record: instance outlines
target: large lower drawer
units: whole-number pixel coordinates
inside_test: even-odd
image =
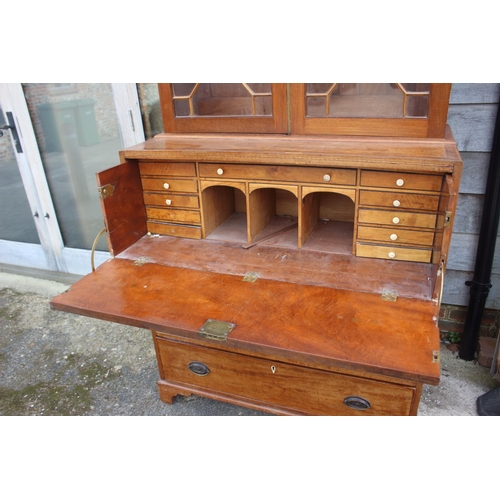
[[[204,392],[213,390],[214,396],[226,394],[254,402],[258,402],[316,415],[409,415],[415,392],[414,387],[383,382],[266,360],[256,357],[226,352],[210,348],[157,338],[159,355],[165,381],[191,388],[195,393],[197,388]]]
[[[234,179],[263,180],[284,182],[284,181],[306,182],[324,184],[356,185],[356,170],[353,169],[309,167],[305,168],[301,167],[279,166],[246,165],[230,164],[207,164],[199,164],[199,169],[200,177],[212,177]]]

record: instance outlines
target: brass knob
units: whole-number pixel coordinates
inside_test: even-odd
[[[165,182],[163,186],[165,189],[169,189],[170,187],[169,183]]]
[[[168,199],[166,200],[166,204],[170,206],[172,204],[172,200]]]
[[[389,252],[388,255],[389,258],[394,259],[396,256],[395,252]]]
[[[323,177],[323,179],[325,182],[329,182],[331,180],[331,176],[327,174],[326,173]]]
[[[399,200],[394,200],[393,202],[393,206],[398,207],[399,207],[401,203],[400,202]]]
[[[218,168],[217,170],[217,174],[220,175],[222,175],[224,172],[222,168]]]
[[[398,224],[400,223],[400,219],[398,217],[394,217],[392,220],[392,221],[394,224]]]
[[[390,238],[392,241],[396,241],[398,238],[397,234],[392,234],[391,233]]]
[[[396,185],[400,187],[404,185],[404,180],[402,179],[397,179],[396,181]]]

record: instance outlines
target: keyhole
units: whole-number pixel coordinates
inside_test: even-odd
[[[273,374],[276,372],[276,368],[273,364],[273,366],[271,366],[271,370]]]

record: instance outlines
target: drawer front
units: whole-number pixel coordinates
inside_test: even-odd
[[[356,185],[356,170],[333,168],[323,168],[313,167],[309,168],[301,167],[275,166],[245,165],[225,164],[200,164],[199,169],[200,177],[213,177],[256,180],[265,180],[283,182],[283,181],[306,182],[323,184],[327,185],[331,184],[352,185]]]
[[[391,211],[379,210],[359,209],[358,214],[358,221],[361,223],[385,225],[398,226],[418,227],[423,228],[435,228],[437,216],[436,214],[415,213],[409,212]]]
[[[361,171],[361,186],[396,188],[403,190],[408,190],[441,191],[442,187],[442,176],[434,175],[416,174],[395,172]]]
[[[197,175],[196,174],[195,164],[193,163],[160,162],[140,162],[139,165],[140,174],[144,175],[163,176],[161,177],[170,176],[193,177]]]
[[[187,225],[173,224],[158,222],[147,221],[147,228],[148,232],[155,234],[165,235],[172,236],[195,239],[201,239],[201,227],[191,226]]]
[[[392,208],[426,210],[433,210],[437,211],[439,207],[439,196],[416,194],[411,194],[400,192],[386,192],[361,190],[359,201],[360,205]]]
[[[356,246],[356,256],[363,257],[375,258],[393,260],[397,260],[428,263],[431,261],[432,254],[432,250],[422,249],[417,249],[393,246],[380,246],[357,243]]]
[[[196,180],[192,180],[169,178],[145,178],[141,178],[143,189],[145,191],[181,192],[192,193],[197,193],[198,189]]]
[[[432,246],[434,242],[435,232],[415,231],[396,228],[385,228],[369,226],[359,226],[358,228],[358,239],[383,242],[388,243],[393,243],[423,246]]]
[[[146,207],[147,218],[150,220],[158,220],[165,221],[186,223],[195,224],[200,224],[201,222],[200,212],[192,210],[173,209],[169,209],[150,207]]]
[[[154,205],[163,207],[168,206],[174,208],[199,208],[199,201],[198,196],[190,195],[170,194],[144,193],[144,201],[146,205]]]
[[[231,353],[182,343],[166,341],[159,339],[158,344],[159,353],[166,380],[219,393],[232,395],[273,405],[278,405],[316,415],[408,415],[414,393],[414,388],[348,376]],[[353,397],[362,398],[370,403],[370,408],[364,410],[354,409],[345,404],[344,399]],[[188,367],[192,363],[199,363],[192,368],[198,372],[210,371],[205,375],[196,374]]]

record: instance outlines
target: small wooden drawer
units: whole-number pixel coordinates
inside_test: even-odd
[[[382,259],[406,261],[429,263],[431,260],[432,254],[432,250],[428,249],[409,248],[393,246],[379,246],[360,243],[356,243],[356,256],[361,257],[377,258]]]
[[[399,385],[298,366],[199,346],[164,340],[157,337],[159,356],[166,381],[182,385],[193,390],[212,391],[216,394],[225,394],[237,397],[243,401],[257,401],[315,415],[409,415],[414,392],[413,387]]]
[[[192,210],[172,209],[163,208],[147,207],[146,210],[148,220],[155,220],[175,222],[181,223],[196,224],[200,224],[201,222],[200,212]]]
[[[180,237],[185,238],[197,239],[201,239],[201,227],[191,226],[188,225],[172,224],[160,222],[147,221],[147,229],[149,233],[157,234]]]
[[[397,188],[407,190],[441,191],[442,187],[442,176],[436,175],[415,174],[411,173],[391,172],[369,171],[361,171],[361,186],[392,188]]]
[[[192,193],[197,193],[198,189],[196,180],[168,178],[150,178],[142,177],[141,179],[144,192],[145,191],[181,192]]]
[[[171,194],[167,195],[154,193],[144,193],[144,201],[146,205],[153,205],[165,207],[178,208],[199,208],[199,200],[198,196],[191,195]]]
[[[196,176],[195,163],[157,162],[139,162],[140,175],[145,176],[145,175],[158,176],[171,176],[192,177]]]
[[[385,225],[427,228],[434,229],[436,225],[437,214],[427,213],[420,213],[396,211],[377,210],[363,209],[359,209],[358,214],[358,223]]]
[[[311,167],[312,168],[281,166],[245,165],[231,164],[200,164],[199,169],[200,177],[210,177],[274,181],[285,182],[289,181],[333,185],[337,184],[342,185],[356,185],[356,169],[327,168]]]
[[[435,233],[430,231],[415,231],[396,228],[387,228],[358,225],[358,239],[363,240],[376,241],[388,243],[424,246],[432,246],[434,242]]]
[[[360,205],[374,206],[379,207],[387,207],[403,209],[432,210],[438,210],[439,204],[439,196],[420,194],[412,194],[400,192],[394,192],[372,191],[361,190],[359,201]]]

